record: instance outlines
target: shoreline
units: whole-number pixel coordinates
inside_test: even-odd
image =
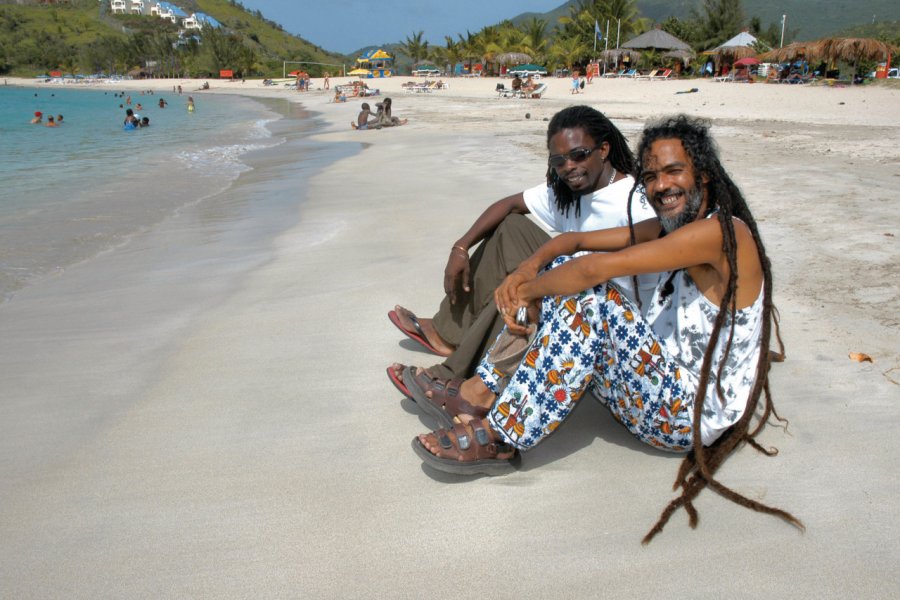
[[[897,89],[812,89],[710,82],[697,93],[675,96],[685,82],[622,82],[570,97],[562,79],[539,102],[497,98],[491,81],[449,79],[449,90],[407,95],[400,77],[382,86],[407,126],[360,133],[349,128],[362,100],[335,105],[324,92],[215,87],[211,92],[289,99],[323,120],[309,142],[338,142],[363,150],[312,170],[294,223],[276,236],[267,255],[225,292],[208,291],[186,301],[190,315],[154,305],[180,289],[171,279],[191,257],[178,255],[177,235],[197,230],[172,228],[172,270],[133,274],[142,284],[108,280],[101,294],[87,281],[73,281],[64,293],[49,288],[14,315],[0,305],[0,370],[7,391],[0,405],[1,596],[28,598],[66,595],[236,597],[269,596],[419,598],[428,591],[458,587],[499,597],[546,598],[563,589],[573,598],[650,596],[671,581],[669,575],[632,576],[636,565],[671,563],[673,553],[723,555],[732,576],[685,563],[685,583],[699,599],[747,595],[808,598],[889,597],[900,588],[898,574],[870,554],[900,550],[893,506],[898,490],[890,466],[900,462],[900,451],[889,443],[900,412],[896,399],[900,341],[900,259],[896,181],[900,174],[900,127],[891,124]],[[773,401],[790,428],[767,427],[759,441],[781,451],[770,459],[744,447],[723,466],[719,479],[737,490],[795,513],[808,527],[804,535],[775,519],[735,506],[708,490],[695,502],[702,519],[694,531],[680,513],[647,548],[639,541],[669,500],[679,459],[641,447],[596,404],[586,404],[560,435],[523,457],[520,471],[503,478],[454,478],[427,471],[408,447],[413,436],[433,426],[388,383],[383,370],[391,361],[428,365],[435,359],[400,337],[384,315],[397,302],[425,315],[440,300],[442,269],[451,243],[490,202],[540,182],[545,169],[545,119],[574,100],[604,109],[635,145],[645,119],[683,108],[710,117],[726,168],[747,196],[772,259],[788,361],[773,366]],[[530,561],[547,567],[517,572],[514,591],[477,578],[487,557],[510,544],[529,545]],[[285,159],[269,193],[273,199],[289,197],[292,163]],[[107,322],[130,290],[140,297],[121,328]],[[875,363],[854,363],[846,357],[849,351],[867,352]],[[758,107],[751,117],[737,104],[746,94]],[[135,248],[117,255],[125,270]]]

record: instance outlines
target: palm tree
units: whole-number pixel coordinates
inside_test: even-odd
[[[483,45],[477,35],[468,31],[465,38],[460,34],[458,34],[462,58],[471,65],[482,59],[484,54]]]
[[[423,40],[424,31],[413,32],[412,37],[407,37],[404,43],[400,44],[400,49],[410,58],[415,66],[420,60],[428,55],[429,42]]]
[[[549,41],[547,33],[547,28],[548,24],[547,20],[534,17],[532,17],[522,25],[520,30],[524,37],[517,51],[523,52],[529,54],[533,57],[534,61],[540,64],[546,62],[546,58]]]
[[[448,66],[447,70],[449,74],[455,74],[454,69],[455,65],[463,60],[465,54],[465,50],[462,42],[457,42],[450,36],[445,36],[445,46],[439,53]]]
[[[589,56],[593,46],[587,43],[578,36],[574,35],[570,37],[558,37],[550,49],[550,56],[559,63],[564,65],[571,71],[576,63],[580,62]]]
[[[694,9],[693,14],[699,23],[698,47],[702,49],[715,47],[739,33],[744,21],[743,7],[740,0],[703,0],[703,14],[698,14]]]

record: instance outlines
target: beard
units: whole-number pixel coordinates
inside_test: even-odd
[[[703,198],[703,194],[699,187],[696,186],[692,188],[684,191],[686,199],[684,207],[678,214],[670,216],[663,216],[657,214],[661,226],[666,233],[670,233],[681,227],[694,221],[698,216]]]

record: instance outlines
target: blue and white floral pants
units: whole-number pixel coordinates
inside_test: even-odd
[[[484,357],[476,372],[489,388],[497,394],[502,377],[509,375],[509,383],[498,397],[487,418],[489,423],[508,443],[522,450],[530,449],[551,434],[571,412],[591,385],[597,397],[628,430],[644,443],[669,451],[686,452],[692,447],[692,409],[695,393],[692,384],[683,380],[681,366],[669,356],[640,312],[614,285],[602,284],[573,296],[545,297],[542,302],[540,321],[535,339],[514,374],[501,373]],[[553,268],[568,261],[571,257],[559,257],[547,268]]]

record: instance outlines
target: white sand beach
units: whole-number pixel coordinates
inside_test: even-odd
[[[0,309],[0,598],[421,598],[425,597],[562,598],[893,598],[900,594],[900,576],[889,559],[900,551],[898,512],[900,450],[891,432],[900,419],[900,208],[894,197],[900,181],[900,87],[847,88],[684,81],[598,80],[573,97],[565,80],[548,79],[549,91],[539,100],[497,98],[496,79],[445,79],[450,89],[408,94],[403,77],[367,82],[393,98],[394,115],[410,119],[406,126],[362,133],[350,129],[361,99],[335,104],[318,79],[307,94],[254,82],[212,82],[210,91],[194,92],[202,81],[139,81],[132,88],[169,90],[178,83],[191,93],[291,98],[324,122],[319,140],[364,147],[360,153],[326,167],[312,179],[290,230],[260,244],[267,249],[236,284],[183,285],[205,275],[201,261],[177,255],[182,241],[197,234],[197,222],[178,214],[122,247],[23,289]],[[520,471],[504,477],[457,478],[427,470],[409,447],[412,437],[433,427],[384,377],[389,363],[432,364],[436,360],[397,332],[385,315],[397,302],[427,316],[442,298],[442,270],[451,245],[490,202],[543,180],[546,120],[573,102],[602,109],[635,145],[645,121],[678,112],[711,119],[725,165],[748,198],[771,256],[787,361],[773,366],[772,393],[789,429],[769,427],[757,439],[780,453],[768,458],[745,446],[727,461],[718,478],[741,493],[790,511],[806,523],[805,534],[771,516],[750,512],[706,489],[696,502],[701,522],[693,531],[680,511],[649,546],[639,543],[670,499],[679,458],[652,451],[634,440],[596,403],[588,401],[561,432],[522,458]],[[851,352],[867,353],[874,362],[853,362]]]

